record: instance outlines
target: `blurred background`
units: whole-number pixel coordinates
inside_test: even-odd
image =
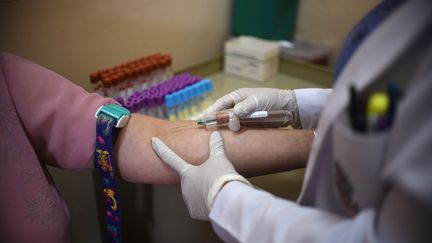
[[[246,86],[259,87],[266,86],[284,88],[311,87],[331,87],[333,66],[346,36],[355,23],[369,10],[377,4],[379,0],[348,1],[334,0],[217,0],[129,0],[125,1],[101,0],[86,1],[82,0],[67,1],[63,0],[0,0],[0,51],[13,53],[22,56],[58,73],[90,92],[94,92],[94,86],[89,80],[90,73],[125,62],[157,53],[168,53],[172,58],[172,68],[175,74],[186,71],[213,80],[213,100],[229,91]],[[165,186],[131,185],[122,181],[122,202],[127,208],[123,222],[125,242],[219,242],[209,223],[190,219],[182,200],[179,188],[175,186]],[[226,75],[223,71],[224,44],[228,39],[240,35],[249,35],[275,41],[288,41],[297,45],[301,54],[310,57],[319,52],[326,61],[308,60],[311,64],[303,64],[306,60],[290,59],[290,55],[279,62],[278,74],[265,82],[254,82],[239,76]],[[98,216],[97,198],[99,194],[95,193],[92,172],[69,172],[49,167],[58,188],[69,207],[73,242],[101,242],[102,238]],[[279,196],[294,200],[299,192],[303,170],[299,170],[251,179],[253,183]]]

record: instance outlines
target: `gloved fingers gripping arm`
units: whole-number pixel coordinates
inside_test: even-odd
[[[175,153],[158,138],[154,137],[153,137],[151,141],[152,141],[152,145],[154,150],[160,158],[163,161],[173,169],[179,173],[180,175],[188,168],[194,166],[190,164],[185,161]]]
[[[302,128],[299,115],[297,102],[295,94],[293,90],[287,90],[271,88],[243,88],[232,92],[222,97],[206,110],[206,113],[211,112],[215,112],[231,108],[233,108],[234,113],[240,117],[243,117],[256,111],[286,110],[292,113],[292,120],[286,124],[283,125],[287,126],[290,125],[295,128]]]
[[[211,208],[218,193],[226,183],[233,180],[240,181],[247,184],[251,184],[245,178],[237,173],[232,164],[225,155],[223,142],[220,133],[216,131],[212,133],[209,141],[210,155],[208,159],[202,164],[198,166],[194,166],[183,160],[159,139],[155,137],[152,138],[152,145],[154,150],[163,161],[180,174],[182,193],[183,197],[191,217],[196,219],[207,220]]]

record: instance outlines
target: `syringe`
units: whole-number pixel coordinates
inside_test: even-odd
[[[226,110],[217,112],[212,112],[206,113],[205,117],[196,121],[197,125],[204,126],[208,129],[216,129],[219,127],[228,126],[231,130],[236,131],[240,130],[241,126],[254,127],[267,127],[276,128],[286,126],[292,122],[292,116],[291,112],[285,110],[269,111],[257,111],[251,114],[244,117],[238,117],[231,108],[230,110]]]

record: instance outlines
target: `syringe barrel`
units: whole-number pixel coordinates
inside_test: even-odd
[[[292,113],[288,111],[284,110],[279,110],[275,111],[258,111],[251,114],[245,117],[239,117],[240,125],[248,127],[257,127],[276,128],[288,126],[292,123]]]
[[[207,112],[203,121],[205,123],[200,125],[205,125],[207,129],[215,129],[219,127],[226,126],[235,131],[239,130],[241,126],[251,127],[272,128],[277,128],[287,126],[292,123],[292,113],[288,111],[284,110],[272,111],[258,111],[244,117],[237,117],[231,108],[230,110],[226,110],[217,112]]]

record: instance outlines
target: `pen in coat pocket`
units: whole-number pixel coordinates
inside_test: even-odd
[[[365,103],[363,99],[360,95],[358,95],[354,87],[352,86],[351,85],[350,92],[349,115],[351,124],[354,130],[361,132],[364,132],[366,129],[366,120],[365,107]]]
[[[387,116],[389,112],[390,100],[388,95],[384,92],[376,92],[371,95],[368,100],[367,107],[367,118],[368,116],[367,128],[369,132],[372,132],[380,130],[386,125],[382,123],[388,123],[388,118]]]

